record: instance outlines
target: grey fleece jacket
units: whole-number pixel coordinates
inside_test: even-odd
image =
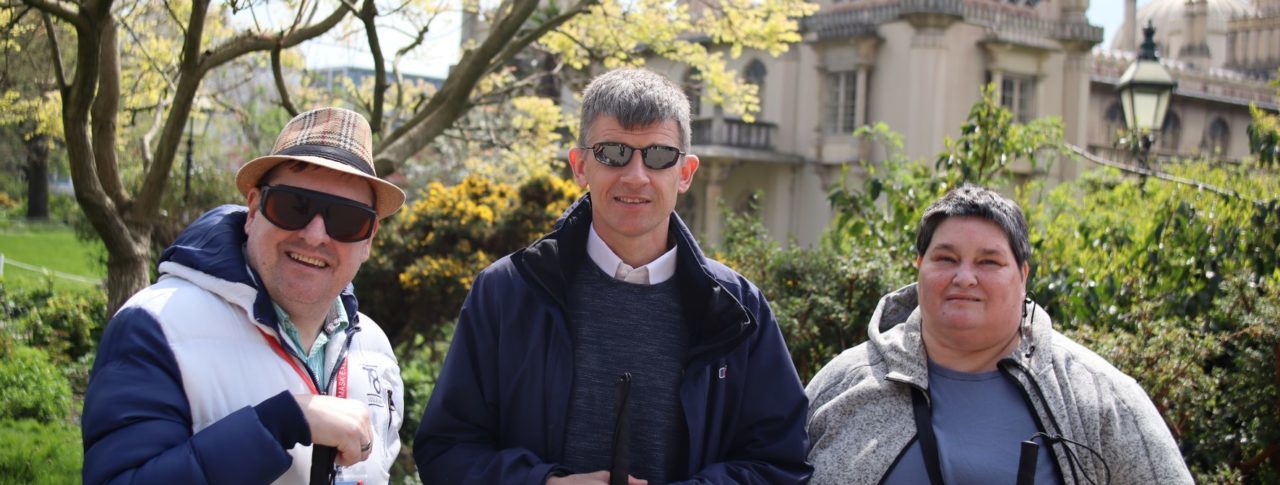
[[[917,435],[912,409],[911,386],[928,390],[927,362],[922,341],[916,289],[913,284],[882,297],[868,327],[869,341],[843,352],[824,367],[807,386],[806,393],[810,401],[808,430],[812,443],[808,459],[815,469],[812,484],[878,484]],[[1039,425],[1050,435],[1062,436],[1084,444],[1098,452],[1110,468],[1112,484],[1171,484],[1194,483],[1166,424],[1140,385],[1099,356],[1055,331],[1046,312],[1037,305],[1022,323],[1023,337],[1018,348],[999,363],[1000,370],[1015,380],[1033,406]],[[1061,442],[1050,447],[1067,484],[1087,483],[1086,474],[1100,484],[1107,477],[1103,462],[1085,449]],[[1080,466],[1070,464],[1066,448],[1074,452]]]

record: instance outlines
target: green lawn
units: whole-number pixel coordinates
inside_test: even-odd
[[[57,225],[37,225],[16,224],[0,227],[0,254],[4,254],[5,262],[0,282],[11,287],[45,286],[48,277],[41,272],[33,271],[11,263],[16,262],[97,281],[105,276],[105,268],[100,262],[105,251],[100,244],[88,244],[77,239],[70,228]],[[69,278],[53,276],[54,289],[80,290],[91,288],[92,284]]]

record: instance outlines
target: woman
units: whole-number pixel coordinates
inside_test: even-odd
[[[1165,423],[1139,384],[1100,357],[1053,330],[1047,313],[1025,297],[1030,249],[1026,220],[1014,203],[987,189],[966,185],[952,190],[927,208],[916,239],[918,281],[882,298],[868,327],[869,341],[843,352],[816,375],[805,390],[811,402],[808,428],[812,445],[808,458],[815,468],[813,483],[957,484],[962,483],[1192,483],[1192,479]]]

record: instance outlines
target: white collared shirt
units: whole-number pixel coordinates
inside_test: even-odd
[[[676,248],[672,248],[651,262],[635,269],[624,262],[612,251],[595,230],[593,222],[589,230],[587,245],[587,252],[592,261],[605,273],[615,278],[629,283],[647,285],[659,284],[668,280],[674,276],[676,267]]]

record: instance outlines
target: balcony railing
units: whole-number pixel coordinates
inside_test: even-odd
[[[1028,39],[1037,40],[1032,44],[1044,42],[1036,39],[1054,39],[1092,43],[1102,43],[1103,29],[1081,21],[1050,20],[1038,17],[1031,6],[991,4],[960,0],[899,0],[886,2],[863,4],[843,4],[828,9],[806,18],[803,22],[804,29],[820,41],[863,36],[874,34],[878,26],[906,15],[919,14],[937,14],[961,18],[966,22],[990,28],[997,37],[1008,39]]]
[[[762,122],[750,123],[737,119],[715,117],[691,120],[692,141],[693,145],[717,145],[756,149],[773,149],[772,138],[776,128],[775,124]]]

